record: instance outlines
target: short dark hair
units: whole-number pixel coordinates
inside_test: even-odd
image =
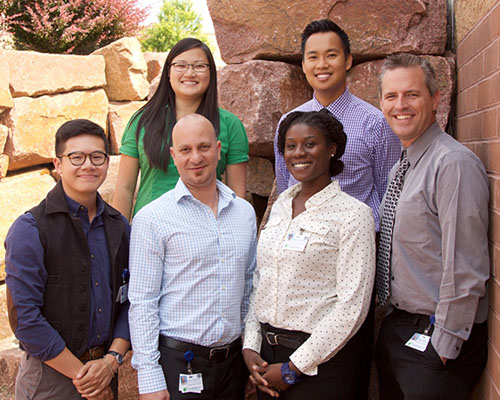
[[[106,153],[109,153],[109,144],[103,128],[97,124],[87,119],[75,119],[66,122],[60,126],[56,133],[55,142],[55,152],[56,156],[60,156],[62,154],[64,145],[70,138],[86,134],[96,136],[102,139],[104,143]]]
[[[382,81],[386,72],[400,68],[409,68],[420,67],[423,71],[425,83],[432,97],[438,90],[438,83],[434,69],[428,60],[423,57],[408,53],[399,53],[388,56],[384,61],[379,77],[379,95],[382,95]]]
[[[313,21],[307,25],[302,33],[301,49],[302,57],[304,59],[305,46],[308,39],[311,35],[318,33],[334,32],[340,37],[342,44],[344,52],[344,56],[346,57],[351,54],[350,48],[350,44],[348,36],[342,28],[332,21],[328,19],[324,19],[322,20],[317,20]]]
[[[343,171],[344,164],[340,159],[344,153],[348,135],[344,132],[343,125],[325,108],[319,111],[307,112],[291,112],[281,123],[278,132],[278,140],[277,142],[279,151],[283,156],[285,147],[286,135],[287,131],[295,124],[304,124],[317,129],[322,132],[329,146],[335,143],[336,147],[335,155],[331,157],[329,171],[331,176],[335,176],[339,174]]]

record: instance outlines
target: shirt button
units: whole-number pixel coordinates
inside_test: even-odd
[[[99,334],[97,334],[97,338],[100,338],[102,336]]]
[[[468,326],[467,328],[466,326],[465,331],[467,331],[468,333],[469,329]]]
[[[460,347],[456,346],[455,348],[458,352],[460,349]]]
[[[91,254],[91,258],[94,259],[95,257],[95,255],[93,254]]]
[[[395,277],[394,279],[394,276],[391,276],[391,280],[394,281]]]
[[[88,271],[87,270],[87,266],[85,265],[84,265],[81,267],[81,271],[84,272]]]
[[[396,307],[399,307],[399,304],[397,303],[395,303]]]
[[[86,287],[87,286],[84,285],[80,286],[80,290],[81,292],[85,292],[86,291]]]
[[[99,286],[99,282],[97,280],[95,283],[96,286]]]
[[[226,285],[222,285],[222,290],[226,290]]]
[[[79,309],[81,312],[85,311],[85,305],[81,305],[80,304]]]
[[[81,331],[83,331],[84,328],[83,325],[79,325],[78,329]]]
[[[102,311],[102,309],[100,308],[98,308],[98,312],[101,313]]]
[[[73,213],[72,215],[73,217],[77,217],[76,213]]]

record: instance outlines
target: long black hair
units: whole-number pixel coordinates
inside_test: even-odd
[[[334,116],[329,113],[327,109],[323,108],[322,110],[310,112],[293,112],[289,114],[285,118],[280,124],[278,132],[278,138],[277,143],[279,152],[283,155],[285,150],[286,134],[289,129],[294,125],[301,124],[318,129],[324,136],[328,146],[335,144],[336,148],[335,155],[331,157],[330,161],[329,170],[330,176],[335,176],[339,174],[343,171],[344,164],[340,159],[344,153],[347,140],[347,136],[344,131],[343,126]]]
[[[181,54],[194,48],[199,48],[203,50],[208,60],[210,72],[209,86],[203,97],[202,101],[196,112],[204,116],[212,122],[217,136],[220,128],[219,113],[217,95],[217,76],[215,62],[208,46],[198,39],[192,38],[185,38],[176,43],[167,56],[160,81],[157,90],[148,102],[135,113],[130,123],[137,118],[139,118],[135,134],[137,143],[139,143],[140,132],[143,127],[146,131],[143,140],[144,150],[151,166],[167,171],[170,158],[170,149],[172,142],[172,129],[176,122],[175,94],[171,86],[169,77],[172,60]]]

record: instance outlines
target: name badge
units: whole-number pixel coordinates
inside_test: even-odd
[[[203,390],[203,386],[202,375],[200,372],[195,374],[179,374],[179,391],[182,393],[196,393],[200,394]]]
[[[415,333],[406,343],[405,345],[409,347],[417,350],[423,352],[425,351],[431,338],[431,337],[425,334]]]
[[[117,296],[116,302],[123,303],[127,301],[128,299],[128,283],[121,285],[120,287]]]
[[[287,235],[287,236],[283,245],[283,249],[295,251],[303,252],[310,238],[310,234],[302,233],[291,233]]]

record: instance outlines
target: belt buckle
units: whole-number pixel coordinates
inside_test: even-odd
[[[269,344],[273,346],[279,345],[278,340],[277,340],[279,335],[275,333],[271,332],[266,332],[266,339]]]
[[[231,345],[227,345],[218,347],[214,348],[211,348],[209,354],[209,360],[216,356],[217,353],[221,351],[225,351],[225,353],[224,358],[227,359],[229,354],[230,346]]]
[[[97,347],[89,348],[88,350],[89,356],[89,360],[94,360],[95,354],[99,354],[97,353],[101,350],[101,346],[95,346]]]

